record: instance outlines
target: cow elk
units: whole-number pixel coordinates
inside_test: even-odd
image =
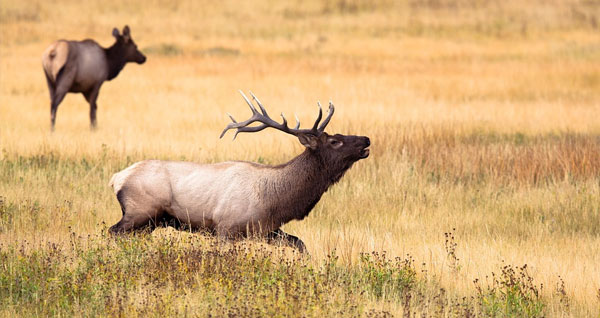
[[[282,113],[283,123],[279,123],[270,118],[260,101],[251,93],[260,110],[242,93],[252,112],[252,117],[242,122],[237,122],[229,115],[232,121],[222,132],[221,137],[230,129],[236,129],[235,136],[241,132],[257,132],[270,127],[295,136],[306,148],[304,152],[288,162],[277,166],[269,166],[250,162],[234,161],[211,164],[200,164],[188,162],[150,160],[138,162],[113,175],[110,181],[122,211],[122,219],[110,228],[110,233],[120,233],[144,230],[153,230],[158,226],[172,226],[179,229],[202,230],[227,238],[245,237],[255,235],[266,237],[270,241],[280,241],[304,251],[304,243],[295,236],[284,233],[279,227],[293,220],[302,220],[307,216],[327,189],[338,181],[355,162],[368,157],[370,142],[369,137],[337,134],[331,135],[324,131],[334,112],[334,106],[330,101],[328,115],[319,126],[323,114],[319,103],[319,116],[311,129],[301,129],[299,120],[294,128],[289,128]],[[256,122],[261,123],[257,126],[248,126]]]
[[[43,54],[42,63],[50,95],[51,130],[54,130],[57,109],[67,92],[82,93],[90,106],[90,120],[92,129],[96,128],[96,114],[97,106],[96,102],[100,88],[104,81],[111,80],[117,76],[124,67],[127,62],[135,62],[142,65],[147,58],[139,51],[131,36],[129,27],[125,26],[121,35],[116,27],[112,34],[116,40],[110,48],[102,48],[96,41],[89,39],[81,41],[74,41],[58,40],[48,47]]]

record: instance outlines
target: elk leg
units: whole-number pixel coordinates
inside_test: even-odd
[[[64,98],[67,92],[66,91],[62,92],[60,92],[56,91],[54,97],[51,102],[51,113],[50,111],[51,119],[51,131],[54,131],[55,125],[57,108]]]
[[[56,89],[55,85],[46,72],[44,72],[45,75],[48,88],[50,97],[50,101],[51,119],[51,131],[54,131],[54,126],[56,114],[56,109],[57,105],[55,106],[54,107],[55,93]]]
[[[156,228],[156,224],[152,220],[147,218],[145,219],[146,223],[138,222],[129,218],[123,217],[118,223],[114,225],[109,228],[110,233],[114,235],[119,234],[135,232],[152,232]]]
[[[177,230],[195,232],[200,230],[200,228],[185,222],[183,222],[178,218],[175,216],[173,216],[166,212],[162,212],[162,217],[158,219],[158,221],[157,225],[161,227],[172,227]]]
[[[100,85],[97,85],[87,92],[84,95],[86,99],[90,106],[90,114],[89,112],[91,128],[93,130],[97,127],[96,114],[97,106],[96,101],[99,93]]]
[[[50,100],[52,101],[54,97],[55,91],[55,86],[54,84],[46,72],[44,72],[46,79],[47,84],[50,96]]]
[[[153,231],[159,226],[161,225],[161,213],[157,211],[153,211],[148,213],[125,213],[119,222],[109,228],[110,234],[118,234],[136,232],[147,232],[151,233]]]
[[[289,246],[298,249],[302,253],[306,253],[306,247],[302,240],[295,236],[284,232],[280,229],[271,232],[267,235],[267,239],[269,243],[273,244],[274,243],[281,242]]]
[[[152,232],[157,226],[162,218],[163,211],[148,197],[141,197],[137,200],[130,197],[127,199],[125,190],[120,190],[117,194],[117,199],[119,202],[123,214],[121,220],[116,224],[110,227],[109,230],[111,234],[116,234],[132,232],[141,232],[145,231]]]
[[[55,122],[57,109],[59,105],[62,101],[69,90],[73,82],[75,75],[75,69],[71,69],[63,68],[57,77],[56,84],[53,93],[51,91],[51,130],[54,131]]]

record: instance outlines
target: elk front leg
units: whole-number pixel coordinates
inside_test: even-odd
[[[269,233],[267,237],[268,242],[272,244],[280,242],[297,249],[302,253],[306,253],[306,247],[302,240],[295,236],[284,232],[280,229],[278,229]]]
[[[91,129],[93,130],[96,128],[97,124],[96,115],[97,107],[97,103],[96,103],[98,96],[100,88],[100,85],[98,85],[94,87],[89,91],[84,94],[85,97],[90,106],[90,114],[89,112]]]

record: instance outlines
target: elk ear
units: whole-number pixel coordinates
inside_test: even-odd
[[[122,36],[123,34],[123,38],[126,43],[130,40],[130,30],[127,24],[123,29]]]
[[[298,134],[298,138],[301,144],[308,148],[312,149],[310,150],[314,150],[317,148],[318,144],[318,137],[312,135]]]
[[[112,32],[112,35],[116,38],[118,39],[120,35],[119,32],[120,31],[116,28],[114,28]]]

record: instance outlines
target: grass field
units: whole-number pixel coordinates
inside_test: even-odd
[[[0,8],[0,316],[169,316],[444,317],[482,316],[505,317],[600,317],[600,2],[594,0],[532,1],[428,0],[190,1],[1,1]],[[120,219],[121,209],[107,184],[112,174],[138,160],[153,158],[205,162],[244,160],[273,164],[283,163],[303,151],[293,137],[270,131],[218,139],[228,121],[226,111],[240,119],[250,114],[236,90],[253,91],[273,113],[297,114],[305,125],[313,120],[317,110],[316,102],[332,99],[337,109],[327,132],[370,136],[372,156],[358,163],[326,193],[307,219],[285,225],[283,229],[305,240],[310,257],[254,240],[233,243],[163,228],[151,234],[112,239],[106,229]],[[97,131],[89,130],[88,107],[82,95],[68,95],[58,109],[56,131],[50,134],[49,98],[41,65],[41,54],[53,40],[94,38],[103,46],[112,45],[111,29],[129,24],[133,38],[149,60],[143,65],[128,65],[115,80],[105,83],[100,92]]]

